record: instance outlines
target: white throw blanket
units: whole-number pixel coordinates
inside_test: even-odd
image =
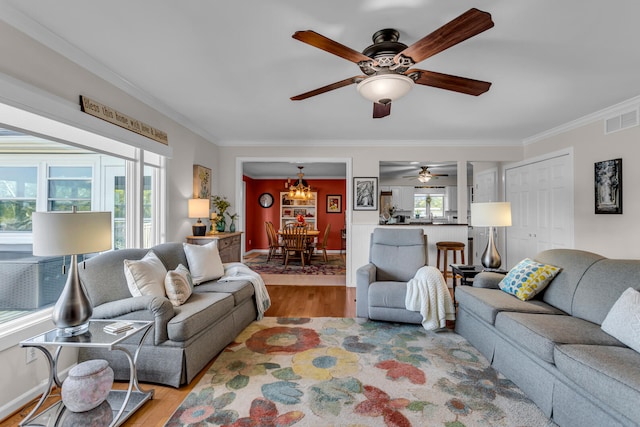
[[[224,263],[224,276],[219,279],[220,282],[245,280],[250,281],[253,285],[255,293],[256,305],[258,313],[258,321],[264,317],[264,313],[271,305],[270,297],[267,290],[264,282],[260,275],[241,262]]]
[[[405,303],[406,309],[412,311],[419,311],[423,317],[422,326],[428,330],[432,330],[446,327],[446,320],[455,320],[455,310],[452,299],[445,281],[441,273],[436,267],[428,266],[424,266],[417,271],[413,279],[408,282]]]

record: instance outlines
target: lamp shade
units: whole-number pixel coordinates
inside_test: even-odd
[[[406,95],[411,89],[414,84],[413,80],[405,75],[395,74],[382,74],[369,77],[361,81],[357,86],[358,92],[365,98],[373,102],[385,104],[396,100]]]
[[[111,249],[111,232],[111,212],[33,212],[32,217],[33,247],[33,254],[37,256],[50,256],[73,255],[93,253]]]
[[[489,202],[487,203],[471,203],[471,225],[477,227],[487,227],[510,226],[512,225],[510,202]]]
[[[209,199],[189,199],[188,204],[188,218],[209,218],[210,203]]]

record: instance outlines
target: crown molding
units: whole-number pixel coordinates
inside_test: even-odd
[[[626,111],[638,108],[640,105],[640,96],[637,96],[590,114],[556,127],[527,138],[523,139],[522,144],[524,146],[536,143],[554,136],[579,128],[597,121],[606,119]]]
[[[388,147],[391,145],[394,147],[522,147],[522,142],[517,140],[483,139],[476,139],[472,140],[464,139],[420,140],[315,140],[311,139],[304,142],[314,147]],[[271,147],[278,146],[287,147],[291,146],[300,147],[300,140],[222,140],[217,142],[217,145],[223,147]]]

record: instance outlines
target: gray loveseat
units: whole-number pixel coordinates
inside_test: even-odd
[[[107,252],[86,260],[86,269],[80,268],[80,277],[94,306],[93,318],[109,319],[150,320],[155,322],[152,332],[148,335],[138,358],[137,373],[139,381],[158,383],[178,387],[189,382],[250,323],[257,318],[253,284],[248,281],[206,282],[196,286],[194,292],[182,306],[174,307],[167,298],[146,296],[132,297],[124,273],[124,259],[139,260],[150,250],[154,251],[168,270],[173,270],[180,264],[189,267],[182,243],[165,243],[149,249],[126,249]],[[79,352],[79,361],[99,358],[108,360],[114,371],[116,379],[125,380],[129,378],[128,362],[120,351],[111,351],[93,348],[81,348]],[[133,354],[136,348],[134,343],[125,341],[123,347]]]
[[[561,271],[543,292],[530,301],[522,301],[496,288],[498,283],[504,276],[493,273],[482,273],[476,276],[473,287],[461,286],[455,290],[459,307],[455,331],[467,339],[491,361],[492,366],[518,385],[545,413],[561,426],[640,426],[640,355],[603,331],[600,326],[619,296],[628,288],[640,289],[640,261],[608,259],[593,253],[576,250],[555,249],[542,252],[535,257],[536,261],[561,267]]]
[[[407,282],[412,279],[420,268],[428,264],[427,237],[422,229],[376,228],[371,235],[369,255],[369,263],[359,268],[356,273],[356,316],[385,321],[421,324],[423,319],[422,315],[418,312],[406,310],[405,305],[405,300],[407,289]]]

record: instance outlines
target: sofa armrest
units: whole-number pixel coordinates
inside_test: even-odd
[[[494,272],[481,272],[474,278],[473,283],[473,287],[482,288],[488,288],[497,289],[499,288],[498,284],[505,276],[505,274],[498,273]]]
[[[368,286],[376,280],[376,265],[369,263],[357,269],[356,274],[356,316],[361,317],[368,318]]]
[[[168,339],[167,325],[170,319],[174,317],[175,313],[173,306],[169,300],[165,297],[151,296],[143,296],[139,297],[134,297],[108,302],[95,307],[93,311],[93,318],[102,319],[123,318],[141,320],[154,320],[154,344],[158,345]]]

